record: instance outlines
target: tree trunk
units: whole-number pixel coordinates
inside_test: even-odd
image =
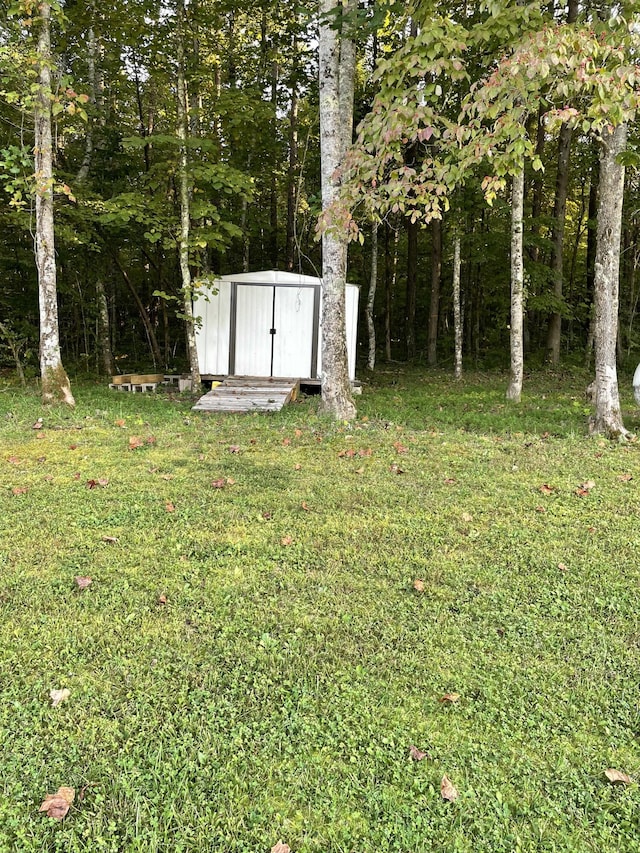
[[[366,312],[368,335],[368,359],[367,363],[368,369],[372,371],[375,369],[376,353],[376,337],[374,315],[374,305],[377,286],[378,266],[378,224],[372,225],[371,242],[371,271],[369,288],[366,308]]]
[[[95,283],[97,308],[97,341],[100,359],[99,364],[99,371],[108,376],[112,376],[115,372],[113,355],[111,346],[110,323],[108,305],[103,281],[99,276]]]
[[[393,255],[391,259],[389,257],[389,238],[390,226],[385,223],[385,355],[387,363],[391,361],[392,353],[391,341],[392,333],[392,324],[393,302],[395,291],[397,275],[399,232],[398,228],[393,228]]]
[[[453,281],[454,337],[455,341],[454,373],[456,380],[462,379],[462,357],[463,325],[461,307],[460,285],[461,259],[461,243],[460,236],[456,234],[454,242]]]
[[[293,271],[295,267],[297,196],[296,190],[298,173],[298,84],[297,73],[298,69],[297,56],[298,44],[295,35],[293,41],[293,69],[291,81],[291,101],[289,119],[289,157],[287,183],[287,216],[285,256],[287,270]]]
[[[35,201],[36,231],[35,247],[38,276],[40,319],[40,362],[43,403],[63,402],[73,407],[75,403],[68,378],[63,366],[60,352],[55,251],[53,196],[53,163],[51,113],[52,93],[51,88],[50,3],[44,0],[39,5],[39,23],[40,29],[37,47],[38,81],[34,110],[35,130],[35,163],[36,194]]]
[[[440,219],[434,219],[431,224],[432,236],[431,269],[431,289],[428,332],[428,340],[427,361],[430,366],[435,366],[437,362],[437,346],[439,311],[442,259],[442,224]]]
[[[551,268],[554,297],[558,300],[562,300],[563,294],[563,250],[570,161],[570,150],[572,135],[572,129],[564,123],[560,130],[558,145],[558,155],[555,197],[553,215],[551,259]],[[555,311],[550,315],[547,339],[547,359],[552,364],[558,364],[560,357],[562,318],[560,311]]]
[[[188,357],[193,391],[197,391],[201,383],[192,304],[192,286],[189,262],[190,214],[190,194],[188,169],[189,165],[187,144],[188,132],[188,104],[185,75],[184,48],[184,23],[185,17],[184,0],[178,0],[177,10],[177,134],[180,141],[179,172],[180,202],[180,219],[179,256],[182,285],[183,307]]]
[[[513,176],[512,197],[511,258],[511,311],[510,344],[511,376],[506,396],[509,401],[520,402],[523,382],[523,323],[524,311],[523,288],[523,218],[524,196],[524,166]]]
[[[116,250],[112,250],[112,254],[114,261],[124,280],[136,304],[147,335],[155,366],[163,363],[162,355],[160,350],[151,319],[148,312],[128,274]]]
[[[626,149],[627,125],[606,128],[602,133],[600,156],[599,197],[597,219],[597,240],[594,273],[594,308],[595,380],[593,384],[593,395],[595,402],[595,413],[590,422],[591,432],[605,435],[612,438],[629,435],[622,422],[617,379],[616,349],[618,318],[620,249],[625,168],[615,159]]]
[[[417,265],[418,243],[418,224],[407,220],[407,277],[406,284],[405,331],[407,350],[407,359],[412,360],[416,355],[416,332],[415,327],[417,295]]]
[[[337,173],[352,137],[355,64],[355,46],[353,42],[336,31],[331,14],[337,7],[337,0],[320,0],[319,59],[319,84],[322,203],[325,210],[338,200],[339,180]],[[356,409],[352,398],[348,370],[346,335],[346,300],[345,295],[347,256],[347,236],[342,229],[328,228],[322,236],[322,410],[339,420],[349,420],[355,417]],[[356,0],[349,0],[347,7],[348,12],[355,6]]]

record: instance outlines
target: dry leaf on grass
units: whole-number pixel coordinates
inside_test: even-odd
[[[442,696],[439,701],[446,704],[453,704],[458,702],[460,698],[460,695],[454,692],[450,692],[452,693],[447,693]]]
[[[417,592],[421,593],[424,592],[425,588],[425,584],[423,580],[419,579],[415,579],[413,582],[413,589]]]
[[[414,744],[409,747],[409,755],[412,760],[417,761],[421,761],[424,759],[429,757],[429,754],[418,749]]]
[[[277,844],[272,847],[270,853],[290,853],[290,849],[289,845],[281,841],[280,840]]]
[[[132,450],[138,449],[144,445],[144,441],[141,437],[137,436],[129,436],[129,449]]]
[[[57,707],[63,702],[67,700],[70,696],[70,691],[67,687],[62,689],[52,689],[49,694],[49,696],[52,702],[52,707]]]
[[[92,583],[91,577],[85,576],[75,576],[75,582],[77,586],[80,590],[84,590],[89,587]]]
[[[75,789],[70,787],[60,787],[55,794],[48,794],[38,810],[41,812],[46,812],[47,816],[61,821],[66,815],[75,797]]]
[[[633,478],[632,474],[628,473],[624,473],[624,474],[619,475],[617,479],[623,482],[628,482],[632,480]]]
[[[293,540],[291,536],[287,535],[283,537],[282,536],[281,543],[283,546],[288,546],[292,544]]]
[[[29,490],[25,487],[14,487],[12,490],[12,494],[17,496],[18,495],[22,495],[27,493],[28,491]]]
[[[444,480],[445,485],[453,485],[457,483],[457,482],[456,478],[449,477]]]
[[[610,769],[605,770],[605,775],[610,782],[614,783],[631,784],[632,780],[630,776],[622,772],[612,768],[608,768]]]
[[[217,479],[212,481],[211,484],[212,488],[217,489],[223,489],[227,484],[225,478],[219,478]]]
[[[543,494],[548,496],[554,493],[555,489],[555,487],[551,486],[547,483],[543,484],[539,487],[539,491]]]
[[[119,541],[118,537],[110,536],[103,536],[102,539],[103,542],[111,544],[115,544]]]
[[[441,795],[444,800],[451,802],[455,801],[458,797],[459,793],[448,777],[444,775],[441,781]]]
[[[172,513],[175,512],[175,505],[170,501],[169,501],[165,504],[165,508],[168,513]]]
[[[167,596],[164,594],[162,594],[158,596],[157,603],[160,605],[166,605],[167,603]]]
[[[400,441],[393,442],[393,446],[398,454],[403,454],[407,452],[408,448],[401,443]]]

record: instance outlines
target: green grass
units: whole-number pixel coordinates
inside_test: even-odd
[[[381,372],[360,398],[358,422],[335,425],[317,416],[317,400],[306,399],[274,416],[221,416],[192,413],[188,399],[114,393],[90,384],[75,387],[77,411],[45,410],[43,431],[30,428],[42,411],[37,395],[4,383],[0,394],[0,851],[189,851],[268,851],[282,837],[295,853],[421,853],[425,851],[640,851],[640,786],[613,787],[603,774],[611,766],[640,779],[639,713],[640,445],[609,443],[586,436],[585,376],[541,374],[527,378],[522,405],[504,404],[505,376],[473,374],[457,385],[444,373]],[[37,813],[43,798],[63,785],[85,790],[62,823]],[[461,794],[453,804],[440,799],[440,780],[446,773]],[[640,421],[626,389],[623,396],[626,426],[638,429]],[[67,702],[53,709],[47,693],[65,686],[72,692]],[[412,743],[430,755],[418,763],[408,757]],[[81,593],[73,578],[86,575],[94,582]],[[130,451],[130,436],[156,440]],[[574,490],[588,479],[596,485],[582,498]],[[454,706],[438,701],[451,690],[461,695]],[[220,490],[210,484],[221,477],[233,481]]]

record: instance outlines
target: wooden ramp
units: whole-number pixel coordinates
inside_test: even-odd
[[[226,377],[219,384],[215,383],[211,390],[198,400],[193,410],[200,411],[223,412],[235,413],[277,411],[281,410],[286,404],[295,400],[299,394],[300,380],[291,378],[235,377]]]

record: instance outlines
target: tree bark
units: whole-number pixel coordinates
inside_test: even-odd
[[[110,322],[108,304],[102,278],[98,277],[95,282],[97,309],[97,341],[99,353],[99,369],[104,375],[111,376],[115,373],[113,355],[111,345]]]
[[[603,130],[600,145],[600,166],[596,253],[594,269],[594,317],[595,379],[593,385],[593,395],[595,403],[595,413],[590,421],[590,431],[613,438],[629,436],[621,417],[617,377],[616,348],[618,325],[619,279],[620,251],[625,168],[616,159],[626,149],[627,129],[626,123]]]
[[[442,263],[442,224],[440,219],[434,219],[431,224],[432,238],[431,267],[431,289],[428,330],[428,338],[427,361],[430,366],[435,366],[437,362],[437,347],[440,294]]]
[[[295,267],[295,250],[297,203],[297,194],[296,190],[298,173],[298,109],[299,105],[298,90],[298,67],[297,56],[298,46],[297,39],[294,35],[293,42],[293,70],[291,80],[291,101],[289,117],[289,157],[287,183],[287,215],[285,255],[286,261],[286,269],[292,272]]]
[[[371,270],[369,288],[366,308],[366,312],[368,335],[368,358],[367,363],[368,369],[372,371],[375,369],[376,353],[376,339],[374,309],[375,298],[377,286],[378,268],[378,224],[372,225],[371,239]]]
[[[180,141],[179,164],[180,214],[179,258],[182,283],[183,309],[185,325],[187,348],[193,391],[197,391],[201,384],[192,301],[193,292],[189,262],[190,210],[189,165],[187,143],[189,129],[188,122],[188,102],[185,76],[184,45],[184,29],[185,15],[184,0],[178,0],[177,7],[177,134]]]
[[[35,131],[34,161],[36,185],[35,209],[36,223],[35,253],[38,275],[40,322],[40,363],[43,404],[62,402],[72,407],[76,404],[63,366],[60,352],[55,251],[53,196],[53,162],[51,112],[52,97],[50,68],[51,62],[50,29],[51,7],[47,0],[43,0],[39,7],[39,35],[37,47],[38,81],[34,111]]]
[[[454,373],[456,380],[462,379],[462,357],[463,325],[461,307],[460,280],[461,278],[461,241],[460,237],[457,233],[454,240],[453,283],[454,336],[455,340]]]
[[[520,402],[523,382],[523,326],[524,310],[523,287],[524,278],[523,259],[523,219],[524,197],[524,166],[513,176],[512,197],[511,243],[511,314],[510,337],[510,358],[511,362],[510,381],[506,396],[509,401]]]
[[[322,204],[325,210],[337,201],[339,193],[339,178],[337,174],[351,140],[353,123],[353,101],[355,66],[355,45],[351,40],[337,32],[330,17],[337,4],[337,0],[320,0],[319,58],[319,86]],[[337,419],[349,420],[356,416],[356,408],[352,398],[348,370],[346,335],[346,300],[347,234],[335,228],[328,228],[322,236],[322,396],[321,410]],[[355,6],[356,0],[348,0],[347,9],[351,10]]]
[[[407,358],[412,361],[416,355],[416,328],[417,280],[418,229],[417,222],[411,222],[407,219],[407,270],[406,289],[405,330],[407,350]]]
[[[562,300],[563,294],[563,266],[564,254],[563,250],[569,177],[570,153],[572,130],[568,125],[563,124],[560,130],[558,145],[558,156],[556,180],[556,188],[553,215],[551,258],[551,268],[554,297],[558,300]],[[560,357],[562,318],[560,311],[555,311],[550,315],[547,338],[547,359],[552,364],[558,364]]]

